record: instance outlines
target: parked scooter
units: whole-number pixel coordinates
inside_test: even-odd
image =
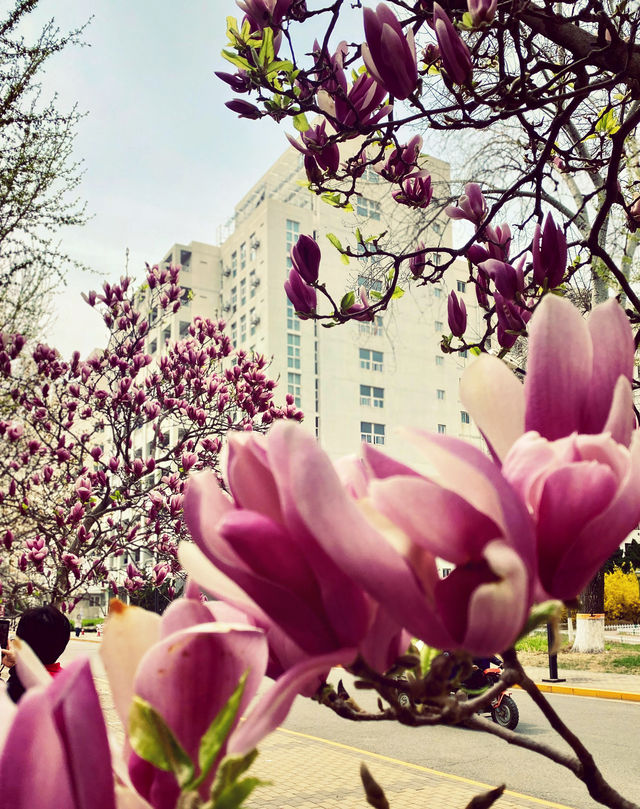
[[[457,690],[462,690],[470,696],[477,696],[485,691],[499,680],[501,673],[501,661],[497,658],[489,658],[484,661],[477,659],[481,666],[474,665],[473,670],[469,676],[457,686]],[[483,712],[490,716],[494,722],[505,728],[513,730],[517,727],[519,720],[519,711],[510,691],[505,690],[500,693]],[[399,705],[408,709],[413,707],[413,700],[410,694],[409,683],[404,677],[397,678],[398,686],[398,701]]]

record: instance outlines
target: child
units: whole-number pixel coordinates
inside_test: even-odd
[[[19,638],[28,644],[53,677],[62,669],[58,660],[65,649],[70,639],[71,627],[69,620],[53,605],[29,609],[24,612],[19,621],[16,633]],[[11,651],[2,649],[2,663],[11,669],[7,687],[8,693],[13,701],[17,702],[25,691],[15,669],[15,655]]]

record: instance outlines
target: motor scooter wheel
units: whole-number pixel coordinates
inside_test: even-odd
[[[503,727],[513,730],[517,727],[519,720],[519,713],[517,705],[513,699],[509,695],[504,695],[501,700],[499,705],[491,709],[491,714],[493,721]]]

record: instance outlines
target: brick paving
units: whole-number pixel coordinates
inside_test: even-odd
[[[464,809],[474,796],[490,788],[461,778],[352,748],[345,745],[315,738],[284,729],[279,729],[261,742],[259,756],[251,769],[251,774],[272,783],[256,790],[245,805],[253,809],[367,809],[367,803],[359,775],[360,763],[364,761],[374,778],[383,788],[392,809]],[[497,809],[540,809],[544,807],[566,809],[563,805],[506,792],[495,805]]]

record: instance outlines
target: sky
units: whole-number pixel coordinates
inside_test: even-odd
[[[140,273],[146,262],[157,263],[173,243],[195,240],[216,244],[218,229],[232,216],[233,206],[287,147],[283,128],[269,120],[245,122],[223,107],[234,95],[214,74],[214,70],[232,70],[219,53],[225,45],[226,16],[241,16],[232,0],[183,0],[180,4],[166,0],[41,0],[37,13],[30,16],[29,27],[36,33],[43,21],[53,18],[62,30],[80,26],[92,18],[83,36],[88,46],[68,49],[50,61],[44,80],[45,93],[58,92],[59,107],[66,110],[75,103],[86,114],[78,126],[75,154],[85,171],[79,191],[91,220],[83,227],[64,231],[61,245],[73,257],[102,275],[74,273],[69,276],[67,289],[53,302],[58,320],[45,336],[66,356],[76,347],[84,354],[105,341],[99,316],[82,301],[80,293],[117,279],[124,271],[128,248],[130,274]]]

